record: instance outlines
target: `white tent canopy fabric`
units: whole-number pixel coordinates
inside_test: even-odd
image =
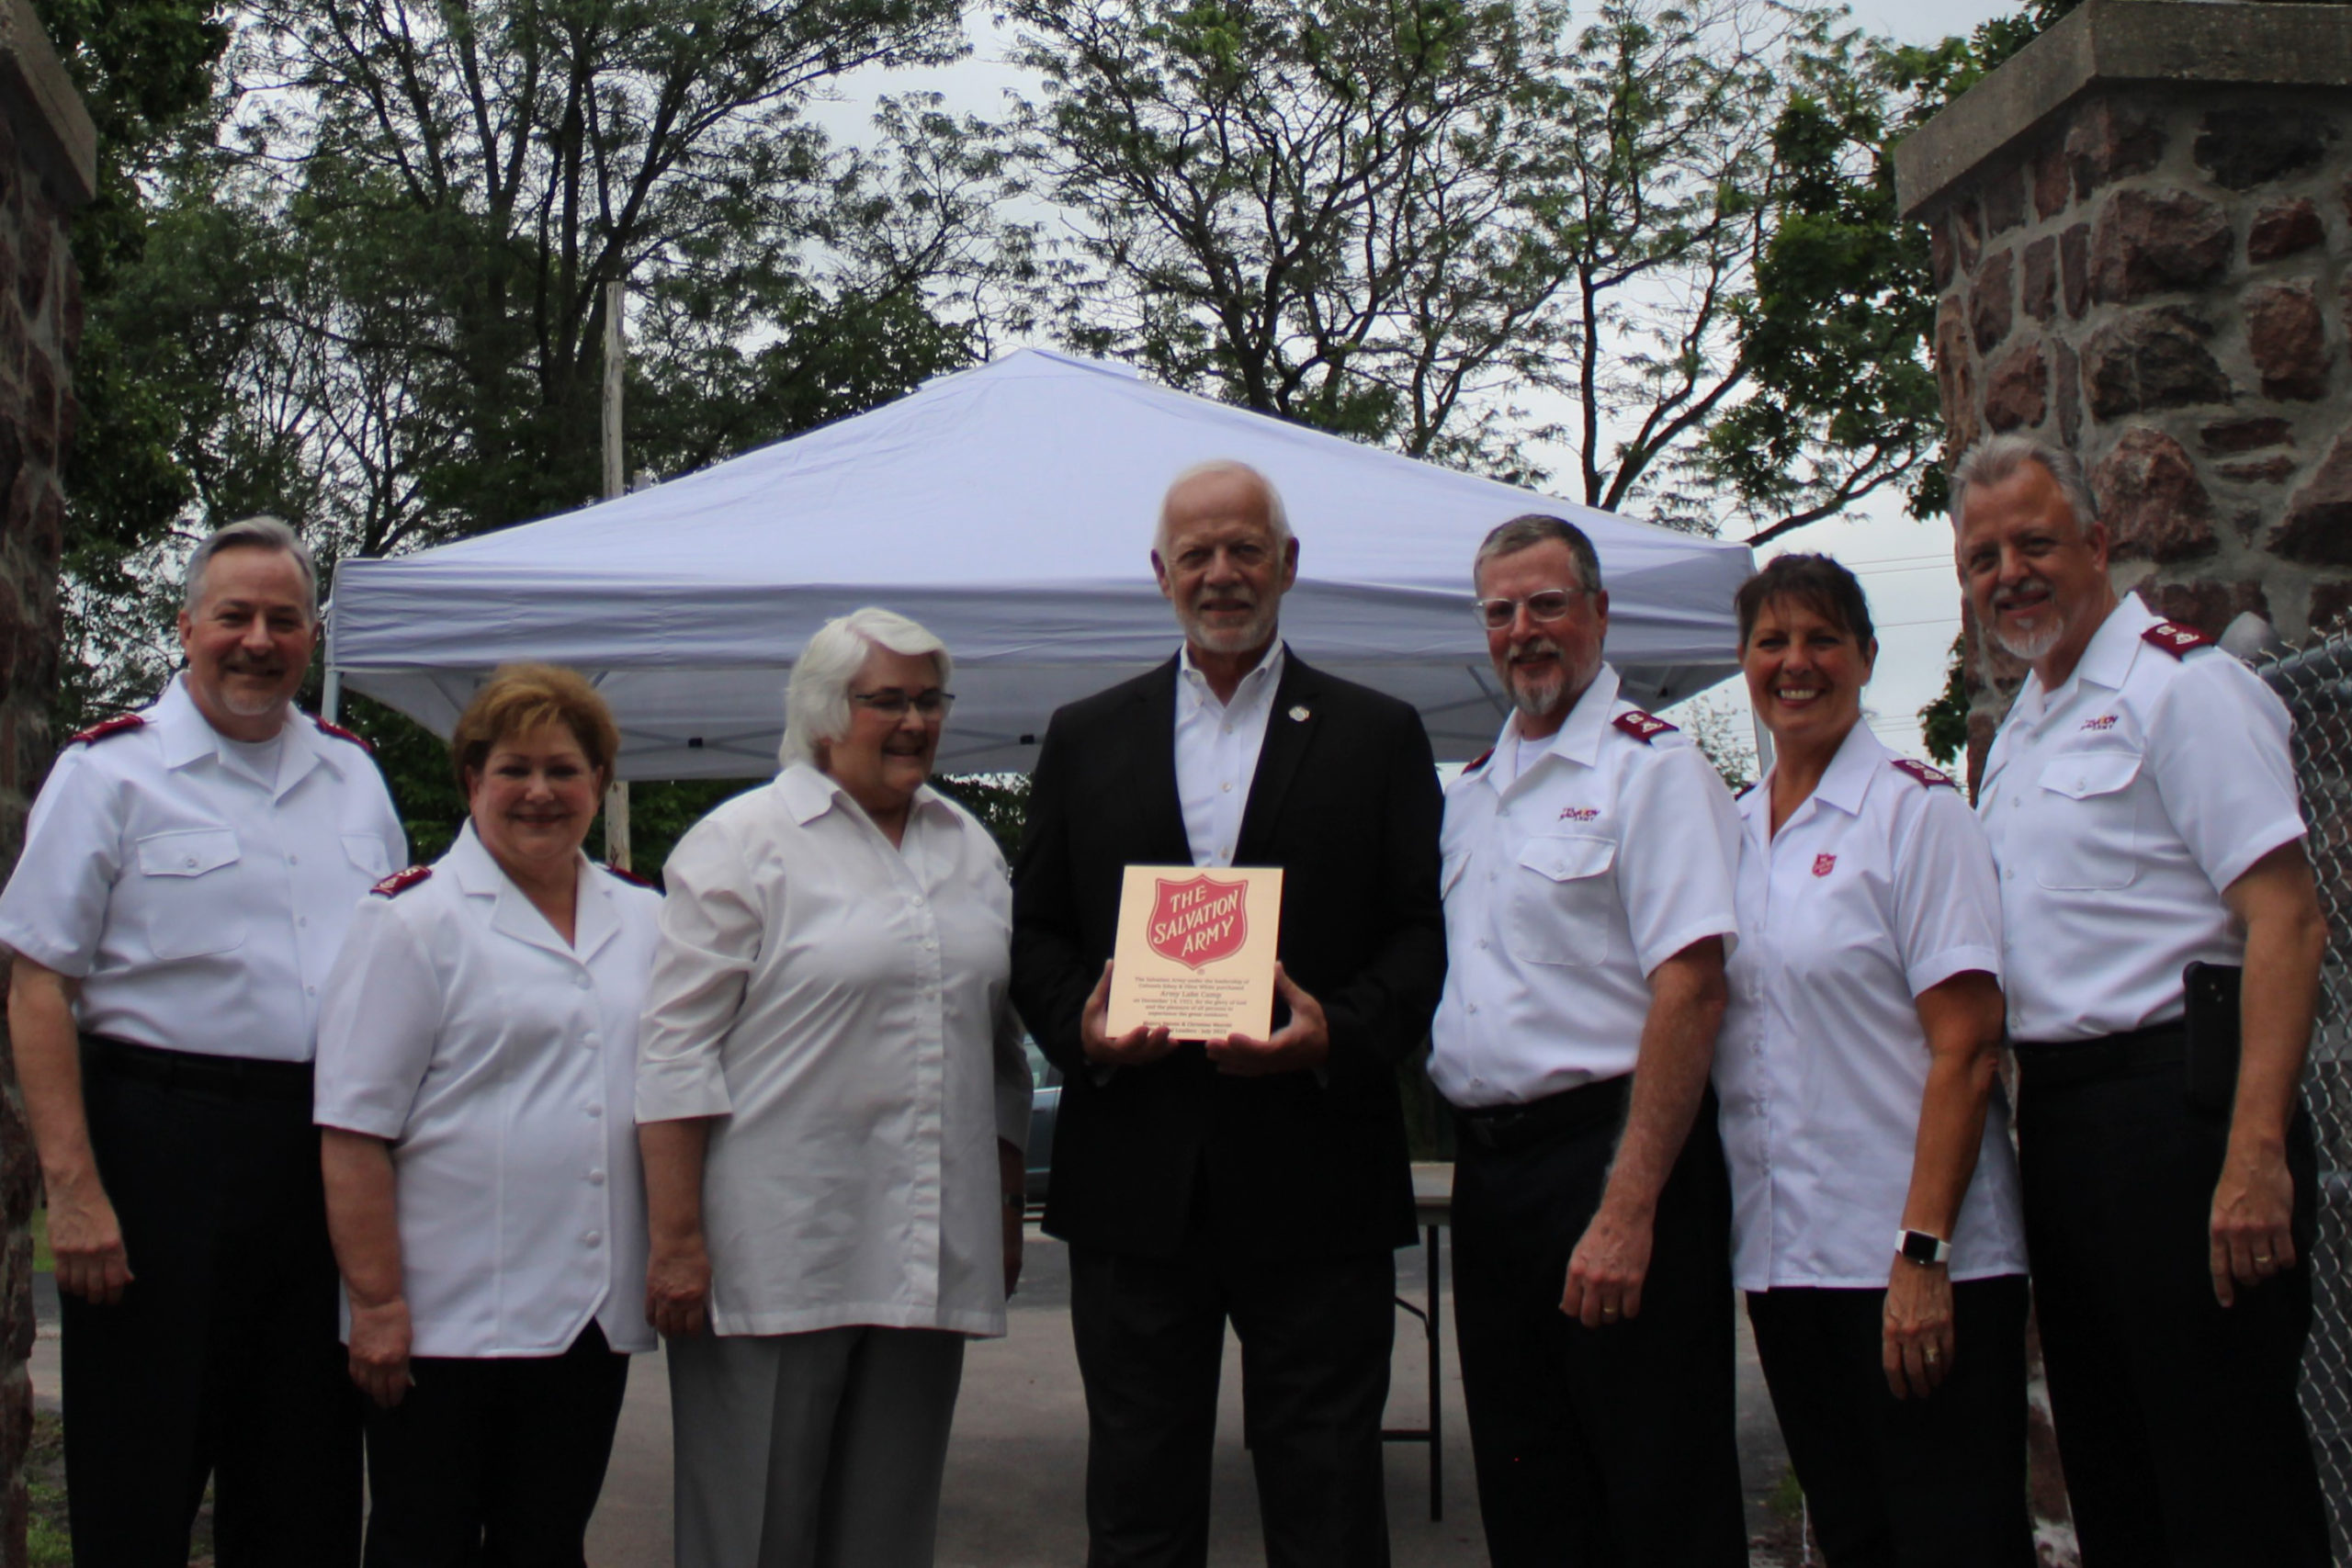
[[[335,570],[327,661],[336,679],[447,735],[481,679],[498,663],[532,659],[571,665],[595,677],[623,728],[623,778],[762,776],[775,766],[786,672],[805,639],[826,619],[870,603],[915,617],[953,650],[957,701],[938,761],[944,772],[1026,771],[1053,708],[1169,657],[1179,636],[1148,566],[1159,496],[1178,470],[1210,458],[1238,458],[1266,473],[1282,493],[1302,548],[1298,581],[1281,610],[1284,638],[1308,662],[1414,703],[1442,760],[1468,758],[1490,743],[1503,710],[1471,604],[1468,567],[1476,544],[1495,524],[1531,509],[1567,515],[1593,537],[1612,604],[1607,649],[1634,700],[1657,705],[1699,692],[1734,669],[1733,592],[1752,569],[1748,549],[1623,520],[1150,384],[1120,367],[1026,349],[863,414],[606,503],[401,558],[345,559]]]

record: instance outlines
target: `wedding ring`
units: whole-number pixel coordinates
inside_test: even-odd
[[[2266,1265],[2269,1264],[2274,1260],[2270,1255],[2254,1255],[2253,1261],[2258,1265]]]

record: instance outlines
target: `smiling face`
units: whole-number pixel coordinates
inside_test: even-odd
[[[1478,598],[1516,600],[1520,605],[1510,622],[1487,631],[1490,660],[1519,714],[1521,734],[1536,739],[1554,733],[1600,671],[1608,622],[1608,594],[1583,591],[1574,556],[1565,543],[1549,538],[1534,546],[1488,559],[1476,574]],[[1557,620],[1537,623],[1529,614],[1525,601],[1550,589],[1570,591],[1568,611]]]
[[[2039,462],[2026,462],[2006,480],[1968,490],[1955,543],[1960,576],[1980,626],[2002,647],[2044,671],[2046,686],[2062,682],[2116,601],[2108,576],[2108,537],[2103,525],[2081,525],[2059,484]]]
[[[1295,581],[1296,539],[1282,539],[1274,530],[1263,485],[1249,473],[1236,470],[1199,474],[1177,486],[1167,498],[1159,540],[1150,558],[1161,592],[1172,604],[1184,635],[1196,654],[1237,656],[1263,650],[1275,637],[1280,600]]]
[[[1877,651],[1875,639],[1863,643],[1813,604],[1791,595],[1769,599],[1759,607],[1742,649],[1742,664],[1754,710],[1779,747],[1789,751],[1835,750],[1861,716],[1861,690],[1871,678]]]
[[[222,549],[207,563],[196,604],[177,616],[178,636],[187,662],[186,686],[195,705],[215,729],[236,739],[263,740],[278,733],[306,671],[319,636],[307,585],[294,557],[277,550],[249,547]]]
[[[905,811],[914,793],[931,775],[944,721],[944,711],[926,717],[910,704],[895,716],[857,699],[898,694],[910,699],[939,689],[937,666],[928,655],[905,655],[876,647],[872,649],[849,685],[851,696],[849,728],[844,737],[817,743],[818,765],[872,816],[884,818]]]
[[[480,770],[467,773],[469,814],[479,840],[500,864],[519,880],[569,862],[579,850],[594,818],[605,782],[570,728],[559,721],[496,740]]]

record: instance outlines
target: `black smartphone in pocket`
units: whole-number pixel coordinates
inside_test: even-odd
[[[2190,1109],[2225,1119],[2232,1113],[2240,1068],[2242,966],[2192,962],[2184,968],[2185,1093]]]

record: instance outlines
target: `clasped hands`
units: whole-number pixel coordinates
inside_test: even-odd
[[[1276,991],[1292,1013],[1289,1021],[1263,1041],[1238,1032],[1204,1043],[1205,1054],[1221,1073],[1254,1077],[1317,1068],[1328,1063],[1330,1044],[1327,1019],[1319,1002],[1293,981],[1279,962],[1274,970]],[[1114,1038],[1106,1029],[1112,964],[1107,962],[1082,1010],[1080,1030],[1081,1048],[1088,1061],[1111,1066],[1141,1066],[1166,1056],[1177,1043],[1167,1028],[1141,1026]]]

